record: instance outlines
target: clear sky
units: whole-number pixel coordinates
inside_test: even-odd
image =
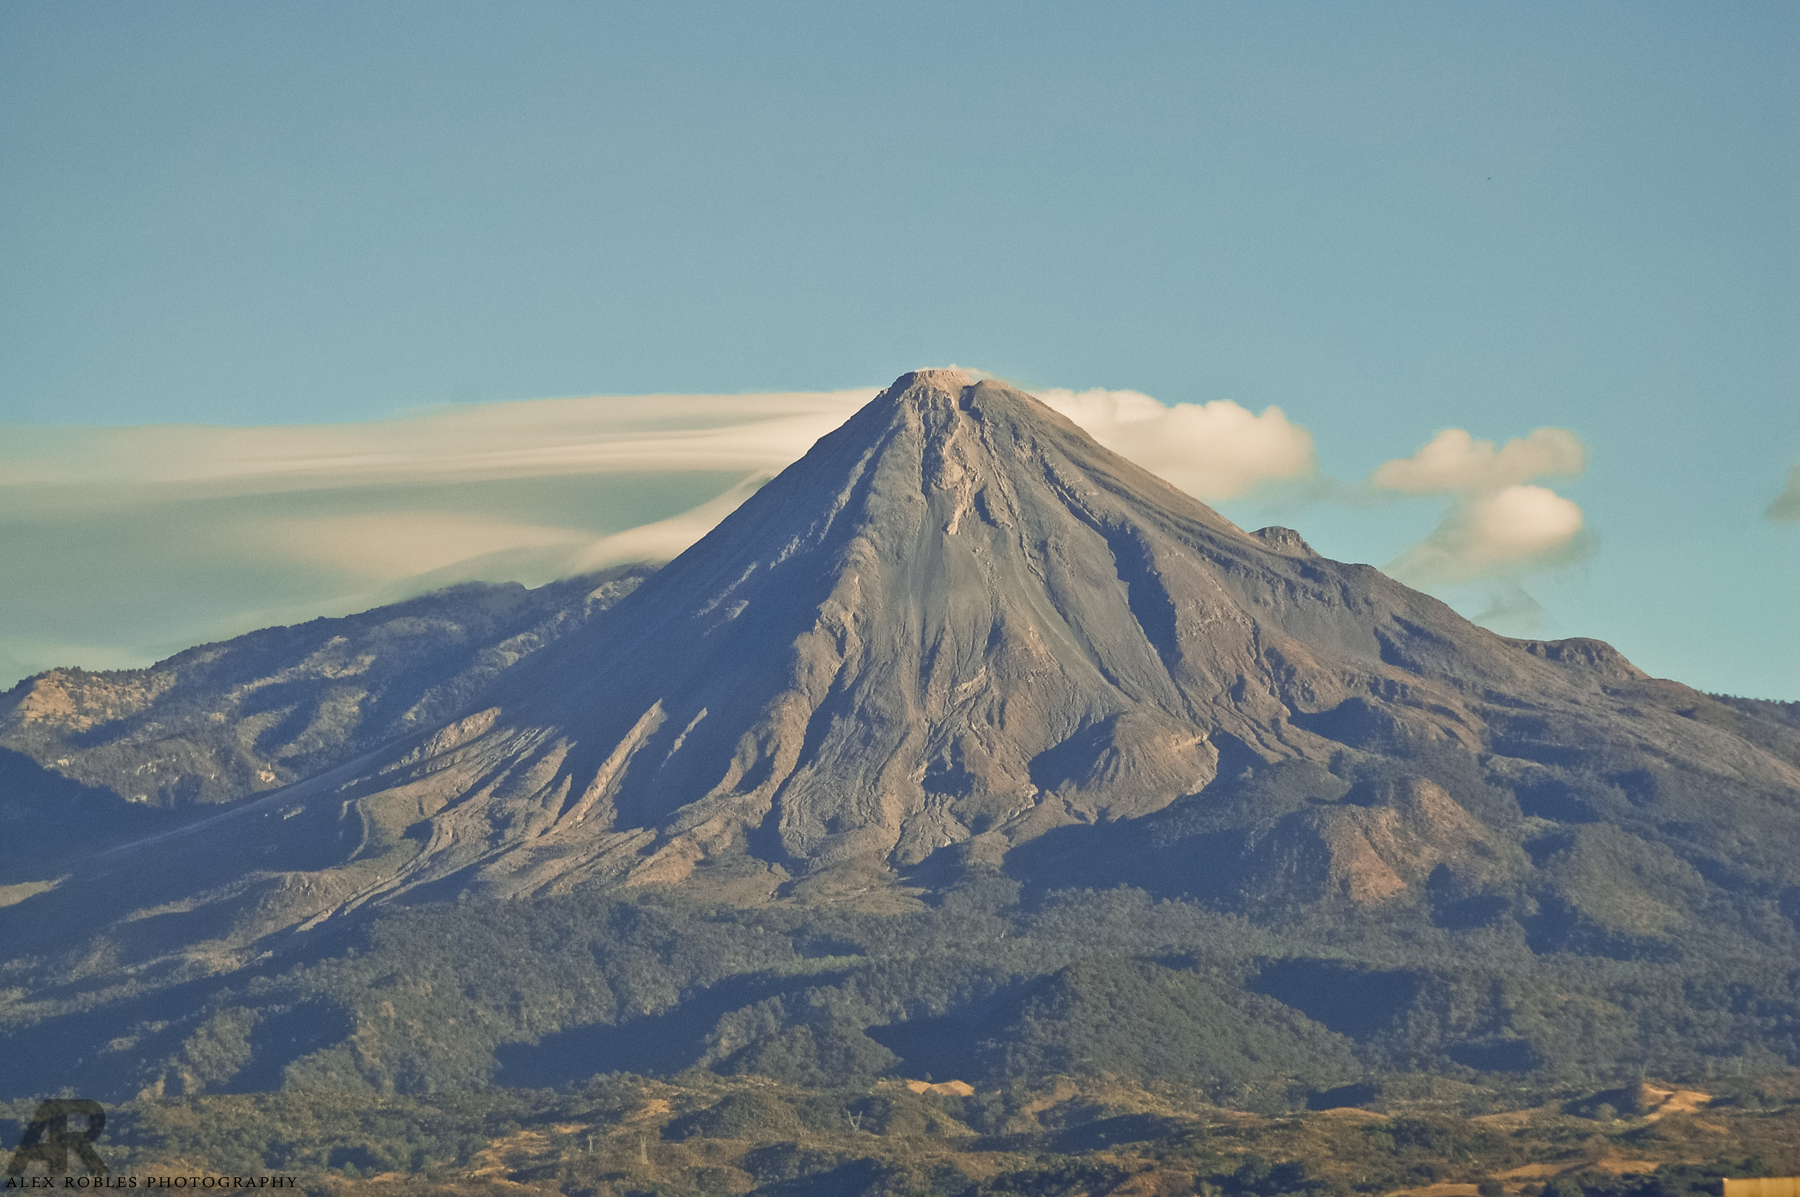
[[[819,392],[881,386],[909,367],[960,362],[1036,387],[1133,390],[1168,404],[1276,405],[1316,442],[1316,485],[1226,499],[1233,519],[1294,524],[1327,555],[1382,564],[1417,561],[1417,544],[1502,510],[1498,489],[1385,490],[1369,480],[1449,427],[1501,444],[1543,426],[1568,430],[1585,449],[1585,473],[1518,477],[1580,506],[1579,542],[1436,590],[1506,630],[1608,638],[1647,669],[1710,689],[1800,700],[1800,492],[1800,354],[1800,7],[1790,3],[616,5],[593,3],[8,3],[0,6],[0,442],[16,464],[48,444],[43,426],[346,424],[434,406],[597,394]],[[54,601],[53,582],[130,595],[146,622],[136,650],[179,648],[146,604],[193,605],[178,589],[135,595],[127,560],[88,524],[66,530],[0,508],[0,558],[13,562],[0,637],[128,654],[105,604]],[[584,497],[661,517],[726,487],[718,478],[677,498]],[[207,563],[211,591],[256,590],[254,553]],[[81,568],[64,579],[39,568],[49,545]],[[79,662],[15,653],[20,669]],[[1528,593],[1542,612],[1506,615]],[[62,624],[24,626],[60,605]]]

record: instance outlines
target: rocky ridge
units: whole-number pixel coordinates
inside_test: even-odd
[[[1197,893],[1229,873],[1235,902],[1300,901],[1378,908],[1442,891],[1456,901],[1507,900],[1538,871],[1564,869],[1569,908],[1622,934],[1669,934],[1693,903],[1671,898],[1703,866],[1777,888],[1800,881],[1778,851],[1732,845],[1726,823],[1736,809],[1800,843],[1800,735],[1642,672],[1603,643],[1509,641],[1365,566],[1327,561],[1286,528],[1249,533],[1094,441],[1025,393],[947,370],[907,374],[679,558],[555,644],[499,674],[456,715],[194,826],[68,869],[68,877],[121,868],[143,879],[130,894],[82,912],[133,923],[124,951],[141,960],[200,941],[225,954],[375,903],[470,894],[528,897],[590,885],[678,885],[743,903],[790,897],[892,898],[980,868],[1137,885],[1154,862],[1167,885]],[[1581,897],[1583,860],[1662,894],[1677,923]],[[1447,773],[1378,777],[1377,764],[1414,758],[1453,762]],[[221,859],[233,867],[205,879],[166,863]],[[1654,837],[1689,815],[1681,853]],[[56,911],[48,891],[14,909]],[[73,912],[33,926],[71,930]]]

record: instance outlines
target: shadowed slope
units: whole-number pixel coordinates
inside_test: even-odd
[[[592,881],[715,883],[724,897],[760,901],[794,878],[841,895],[882,887],[928,860],[996,866],[1013,847],[1060,827],[1138,819],[1180,800],[1204,809],[1223,754],[1231,772],[1429,746],[1529,765],[1549,752],[1613,749],[1677,761],[1750,791],[1800,790],[1799,754],[1751,742],[1680,711],[1694,692],[1647,679],[1604,644],[1511,642],[1369,568],[1322,560],[1286,529],[1251,534],[1113,453],[1026,394],[944,370],[908,374],[613,609],[512,670],[464,715],[200,825],[107,858],[140,881],[107,915],[135,910],[131,955],[214,939],[221,950],[398,894],[540,893]],[[1447,794],[1402,788],[1365,811],[1319,816],[1254,842],[1292,868],[1317,872],[1311,890],[1379,903],[1419,881],[1404,857],[1424,849],[1447,861],[1490,841]],[[215,888],[195,881],[198,861],[230,861]],[[1509,844],[1488,873],[1525,867]]]

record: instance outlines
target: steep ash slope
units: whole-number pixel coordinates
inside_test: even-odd
[[[1581,831],[1583,820],[1682,825],[1691,856],[1735,869],[1718,818],[1742,807],[1777,838],[1799,843],[1800,751],[1773,726],[1757,743],[1696,714],[1722,707],[1686,688],[1652,681],[1597,641],[1519,642],[1492,635],[1369,567],[1325,561],[1282,528],[1251,534],[1107,450],[1026,394],[943,370],[908,374],[616,607],[508,673],[461,717],[152,844],[71,869],[128,869],[141,880],[109,913],[138,912],[118,950],[138,959],[207,938],[216,950],[243,948],[265,934],[394,897],[555,892],[586,882],[681,883],[745,901],[793,891],[848,895],[951,869],[1032,861],[1028,840],[1115,848],[1083,862],[1095,882],[1130,881],[1144,846],[1088,825],[1162,829],[1157,849],[1229,830],[1232,859],[1261,862],[1240,891],[1376,906],[1418,895],[1431,877],[1460,900],[1517,882],[1539,863],[1580,878],[1586,859],[1617,863],[1647,886],[1694,866]],[[1439,782],[1398,776],[1350,784],[1359,763],[1423,754],[1471,762],[1534,810],[1498,801],[1472,813]],[[1567,768],[1586,760],[1606,776],[1645,773],[1617,813],[1562,817],[1586,800]],[[1310,770],[1317,780],[1259,807],[1240,782]],[[1777,887],[1800,880],[1778,854],[1753,862],[1753,884]],[[225,859],[234,867],[208,881],[158,863]],[[49,893],[18,906],[66,928]],[[1196,868],[1214,868],[1217,853],[1179,851]]]

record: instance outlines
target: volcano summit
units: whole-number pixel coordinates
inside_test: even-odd
[[[1493,1070],[1602,1078],[1634,1069],[1800,1059],[1800,719],[1785,705],[1714,697],[1646,676],[1604,643],[1501,638],[1368,567],[1324,560],[1289,529],[1244,530],[1095,442],[1027,394],[948,370],[907,374],[670,564],[541,588],[466,587],[349,618],[256,633],[126,674],[59,671],[26,681],[0,703],[0,820],[46,828],[0,889],[7,1003],[0,1032],[13,1092],[178,1093],[324,1085],[424,1091],[504,1080],[557,1085],[610,1071],[747,1070],[829,1087],[969,1067],[990,1081],[1100,1070],[1289,1098],[1368,1070]],[[92,824],[50,818],[61,801],[163,821],[157,834]],[[71,780],[219,804],[161,811],[71,790]]]
[[[1795,864],[1744,851],[1724,829],[1734,818],[1799,844],[1800,733],[1643,673],[1599,641],[1516,641],[1486,631],[1369,567],[1323,560],[1287,528],[1248,532],[1108,450],[1027,394],[945,369],[908,373],[621,602],[501,676],[453,718],[187,828],[67,866],[77,879],[126,869],[135,885],[29,926],[65,935],[96,914],[133,923],[120,948],[139,960],[185,945],[228,954],[375,902],[567,892],[582,885],[677,885],[733,902],[918,892],[979,869],[1144,885],[1243,905],[1263,900],[1396,908],[1429,900],[1516,906],[1550,859],[1614,861],[1614,884],[1648,901],[1565,898],[1570,920],[1629,938],[1684,926],[1700,874],[1754,872],[1771,893],[1800,882]],[[59,905],[50,893],[7,911],[14,919]]]

